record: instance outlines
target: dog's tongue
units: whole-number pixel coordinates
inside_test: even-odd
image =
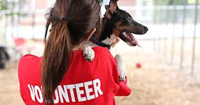
[[[140,47],[141,47],[141,46],[132,34],[128,32],[125,32],[128,37],[129,37],[130,41],[130,43],[134,46],[138,45],[136,46]]]

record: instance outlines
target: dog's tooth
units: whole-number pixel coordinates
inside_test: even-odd
[[[123,33],[126,38],[127,36],[127,34],[125,32]]]

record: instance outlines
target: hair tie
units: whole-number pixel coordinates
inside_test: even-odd
[[[60,18],[59,21],[67,21],[65,22],[69,23],[69,20],[67,18],[63,17],[64,18]]]
[[[59,19],[62,20],[66,20],[66,21],[68,20],[64,17]]]

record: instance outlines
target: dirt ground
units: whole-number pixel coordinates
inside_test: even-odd
[[[113,54],[120,53],[124,56],[125,63],[127,71],[129,81],[129,85],[132,90],[132,94],[127,97],[116,97],[116,101],[117,105],[200,105],[200,78],[199,80],[200,75],[197,72],[195,75],[191,75],[186,69],[181,69],[175,64],[169,64],[166,59],[168,59],[162,54],[153,52],[152,48],[153,42],[143,42],[140,43],[146,47],[140,48],[131,48],[123,43],[118,44],[114,50],[113,48]],[[25,105],[22,101],[19,93],[19,89],[17,73],[17,62],[15,63],[11,63],[7,64],[7,68],[4,70],[0,70],[0,105]],[[142,68],[136,68],[136,63],[142,63]],[[36,50],[31,53],[36,54],[42,54]]]

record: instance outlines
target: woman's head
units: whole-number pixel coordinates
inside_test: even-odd
[[[73,48],[80,45],[84,40],[88,38],[91,32],[98,26],[101,26],[99,25],[100,17],[100,6],[98,2],[97,1],[99,0],[56,0],[55,5],[50,11],[47,15],[46,31],[45,38],[45,49],[44,54],[42,60],[42,88],[44,97],[46,104],[51,105],[53,104],[53,99],[54,91],[59,84],[62,80],[70,64],[72,56],[72,52]],[[46,41],[49,24],[50,26],[51,24],[51,31],[49,35],[48,34],[48,38]]]
[[[51,12],[47,14],[48,23],[52,23],[52,31],[56,25],[60,23],[63,24],[67,24],[70,36],[71,36],[71,40],[73,45],[80,44],[77,42],[80,42],[83,37],[87,37],[87,36],[92,30],[92,29],[96,28],[98,20],[99,20],[100,16],[100,7],[98,2],[97,1],[99,0],[56,0],[55,6],[49,11]],[[62,22],[66,21],[65,22],[65,23]]]

